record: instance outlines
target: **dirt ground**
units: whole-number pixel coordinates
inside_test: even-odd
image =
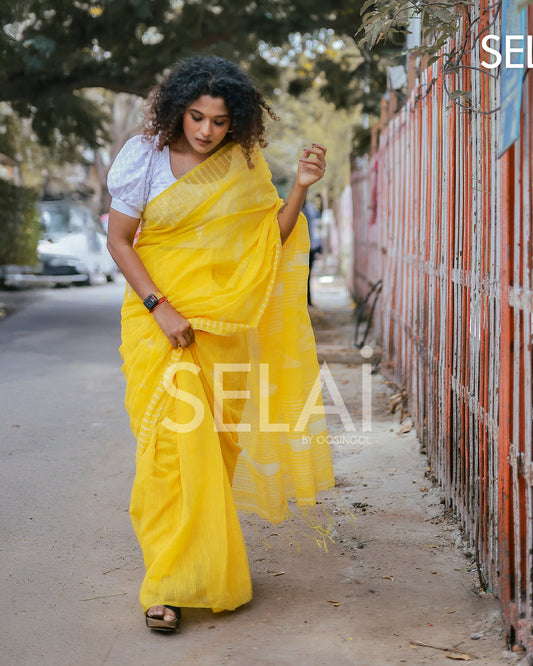
[[[146,630],[137,598],[144,568],[127,510],[134,469],[135,446],[123,406],[124,383],[117,352],[120,287],[54,292],[43,302],[28,300],[32,308],[4,322],[3,373],[15,376],[4,395],[5,417],[4,546],[0,551],[4,571],[0,663],[7,666],[182,665],[190,666],[303,664],[313,666],[380,666],[384,664],[445,665],[453,658],[483,664],[518,664],[521,657],[507,650],[497,599],[478,591],[476,566],[455,519],[446,512],[438,487],[433,486],[415,434],[389,410],[394,389],[378,372],[363,380],[363,365],[378,362],[379,353],[370,340],[366,359],[353,346],[354,318],[342,283],[315,283],[315,306],[311,310],[321,362],[325,361],[357,430],[348,434],[338,413],[327,415],[338,487],[323,496],[320,511],[333,520],[333,539],[326,549],[301,532],[299,523],[277,527],[242,516],[254,587],[254,600],[232,614],[185,608],[179,633],[167,635]],[[334,405],[330,389],[325,388],[325,403]],[[23,358],[33,365],[22,373]],[[56,377],[62,388],[50,391]],[[68,321],[73,329],[59,329]],[[46,352],[35,353],[36,343]]]
[[[484,664],[517,663],[518,657],[506,649],[499,604],[491,594],[480,594],[475,563],[456,521],[442,503],[439,488],[432,485],[426,457],[420,454],[415,432],[390,413],[391,397],[397,390],[378,373],[371,376],[371,431],[362,431],[362,363],[375,363],[379,358],[379,349],[368,359],[352,346],[356,319],[344,300],[342,283],[315,285],[317,307],[311,310],[321,364],[326,361],[357,429],[355,434],[346,433],[340,418],[331,414],[328,419],[337,483],[336,491],[325,494],[324,507],[334,520],[335,542],[328,544],[328,552],[318,551],[314,542],[262,525],[258,534],[245,522],[256,592],[257,621],[266,633],[257,632],[253,652],[259,663],[289,663],[291,658],[312,664],[448,664],[452,657]],[[231,663],[244,663],[249,647],[233,646],[227,657]],[[276,628],[283,640],[277,642],[264,625]],[[333,404],[326,388],[325,403]]]

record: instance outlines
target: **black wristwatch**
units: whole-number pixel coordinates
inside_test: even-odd
[[[143,301],[143,302],[146,308],[151,312],[158,304],[160,300],[161,296],[156,295],[152,293],[151,292]]]

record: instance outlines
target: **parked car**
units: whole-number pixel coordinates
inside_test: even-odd
[[[6,286],[26,286],[34,284],[70,285],[75,284],[90,285],[114,280],[118,270],[107,249],[107,239],[103,226],[86,206],[71,200],[57,200],[38,203],[41,215],[42,234],[37,247],[37,266],[23,268],[12,266],[5,267],[3,281]]]

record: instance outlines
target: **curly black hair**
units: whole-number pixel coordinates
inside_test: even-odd
[[[253,85],[245,74],[233,63],[216,56],[195,56],[179,62],[152,92],[144,126],[144,136],[158,138],[157,146],[159,150],[180,138],[183,134],[183,116],[187,107],[202,95],[223,98],[231,117],[230,138],[241,146],[249,166],[253,167],[251,156],[255,146],[265,147],[267,143],[265,127],[265,113],[275,120],[279,119],[264,98],[263,94]]]

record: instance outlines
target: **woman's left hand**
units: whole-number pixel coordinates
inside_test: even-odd
[[[300,187],[307,188],[315,183],[322,178],[325,172],[326,166],[325,156],[327,151],[326,147],[320,144],[313,143],[310,148],[304,148],[302,156],[299,161],[296,182]]]

